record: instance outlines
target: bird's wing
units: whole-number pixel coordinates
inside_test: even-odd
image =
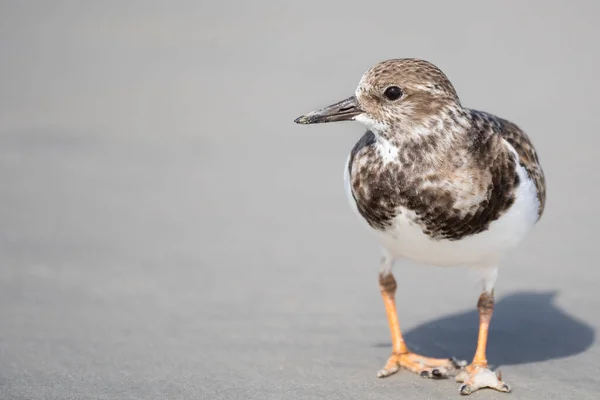
[[[515,124],[506,120],[500,119],[502,127],[500,134],[514,149],[518,153],[520,163],[533,181],[536,187],[538,200],[540,204],[538,212],[538,220],[544,211],[546,196],[546,192],[545,177],[536,152],[534,147],[528,136]]]

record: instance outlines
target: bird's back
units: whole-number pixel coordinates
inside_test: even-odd
[[[519,158],[519,163],[526,171],[529,177],[534,183],[536,188],[537,196],[539,203],[538,218],[541,218],[545,207],[546,195],[546,188],[545,177],[535,149],[527,134],[523,131],[515,124],[504,119],[498,118],[501,123],[502,127],[500,134],[513,148],[516,152]]]

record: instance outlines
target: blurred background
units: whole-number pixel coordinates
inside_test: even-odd
[[[600,5],[597,1],[418,2],[414,1],[335,2],[305,1],[216,2],[202,1],[9,1],[0,2],[0,399],[337,399],[456,398],[458,385],[452,381],[428,381],[404,372],[380,381],[374,376],[390,354],[389,332],[377,282],[379,247],[348,206],[342,180],[346,156],[365,128],[352,123],[304,127],[293,124],[294,117],[351,95],[364,71],[377,62],[388,58],[419,57],[435,63],[451,78],[465,106],[492,112],[517,123],[533,138],[548,178],[548,201],[545,216],[524,244],[504,263],[496,290],[498,302],[491,328],[488,357],[521,399],[594,399],[600,389],[600,350],[595,333],[600,326],[597,253],[600,123],[598,118]],[[396,267],[400,321],[410,346],[429,355],[471,358],[476,345],[478,284],[467,271],[402,264]],[[496,399],[507,395],[486,391],[476,397]]]

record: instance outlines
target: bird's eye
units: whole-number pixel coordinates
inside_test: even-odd
[[[403,92],[402,91],[399,87],[395,86],[390,86],[385,90],[384,94],[385,96],[388,100],[393,101],[398,99],[402,96]]]

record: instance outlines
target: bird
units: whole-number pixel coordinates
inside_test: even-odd
[[[512,391],[499,372],[491,370],[486,357],[488,331],[494,308],[494,290],[500,264],[507,254],[520,244],[542,217],[546,200],[545,176],[536,151],[528,135],[516,124],[487,112],[464,107],[447,75],[431,62],[416,58],[398,58],[378,62],[364,73],[353,95],[346,99],[296,118],[298,125],[350,121],[362,123],[368,129],[349,152],[344,169],[344,183],[350,206],[373,234],[382,248],[379,276],[379,284],[392,339],[392,354],[377,376],[381,378],[392,375],[402,368],[428,378],[439,379],[454,376],[459,383],[459,394],[468,395],[483,387],[505,392]],[[392,269],[396,261],[409,260],[422,265],[471,268],[481,274],[482,290],[477,303],[479,327],[474,356],[470,363],[453,358],[437,359],[411,352],[403,338],[396,307],[396,282]]]

